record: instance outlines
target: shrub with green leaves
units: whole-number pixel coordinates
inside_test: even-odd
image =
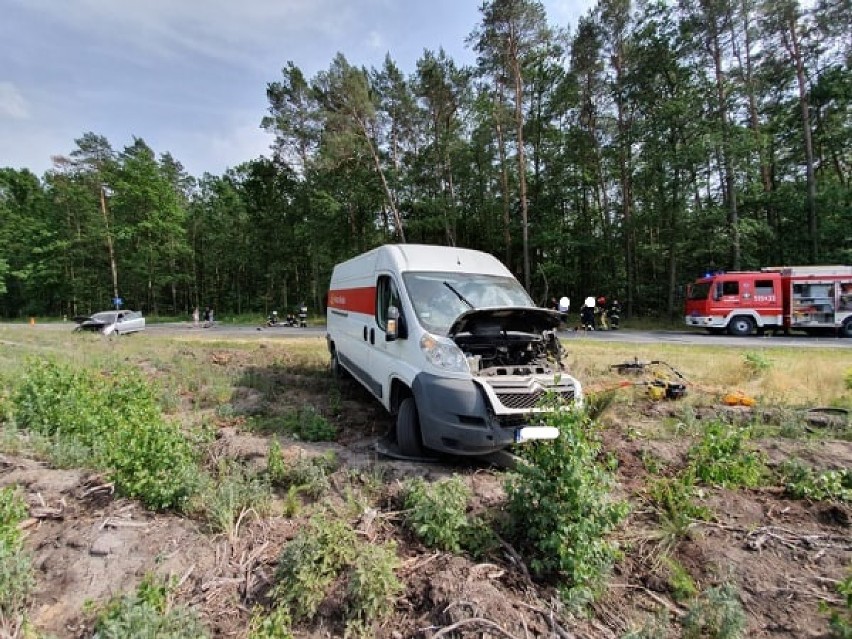
[[[339,462],[334,452],[330,451],[324,455],[301,456],[287,462],[283,459],[280,446],[274,439],[270,445],[267,464],[267,472],[270,482],[275,485],[305,493],[316,499],[326,492],[330,486],[329,475],[338,468]]]
[[[312,618],[332,587],[342,578],[345,584],[345,609],[341,611],[347,623],[347,636],[372,636],[371,625],[389,613],[402,586],[395,574],[399,564],[395,543],[380,544],[361,541],[348,522],[322,514],[313,518],[287,545],[281,555],[275,575],[275,583],[270,594],[274,605],[299,620]]]
[[[337,436],[337,429],[335,425],[327,420],[323,415],[312,406],[306,405],[301,408],[288,421],[289,430],[302,440],[310,442],[329,441],[334,441]]]
[[[555,578],[560,582],[560,594],[567,604],[580,607],[592,600],[618,553],[616,547],[604,538],[627,514],[628,504],[615,501],[610,493],[614,485],[614,467],[599,461],[601,446],[593,432],[593,423],[580,412],[553,411],[546,416],[547,424],[558,427],[560,434],[557,440],[527,444],[523,450],[528,463],[520,465],[507,483],[512,532],[517,546],[530,560],[530,566],[537,575]]]
[[[829,625],[831,629],[833,638],[840,639],[852,639],[852,574],[851,574],[837,584],[837,591],[843,598],[843,604],[837,607],[831,608],[822,601],[822,609],[830,614]]]
[[[736,588],[728,583],[703,591],[692,603],[682,621],[684,639],[738,639],[744,636],[746,619]]]
[[[807,499],[817,501],[831,500],[836,501],[852,501],[852,472],[848,469],[817,472],[796,458],[784,462],[780,468],[780,474],[784,482],[786,493],[796,499]]]
[[[347,588],[347,617],[350,621],[349,625],[350,633],[366,635],[369,630],[368,625],[374,620],[380,619],[392,612],[395,598],[401,592],[403,587],[395,573],[400,565],[395,542],[390,542],[382,545],[362,544],[349,572]]]
[[[754,376],[755,376],[768,371],[772,368],[772,361],[766,357],[764,353],[752,351],[749,351],[744,354],[744,361],[746,369]]]
[[[152,509],[182,508],[194,487],[197,469],[192,447],[177,424],[165,420],[158,404],[154,388],[138,371],[125,368],[109,372],[75,369],[47,358],[29,361],[13,395],[14,416],[19,426],[51,438],[70,443],[77,459],[84,457],[84,451],[89,450],[88,461],[93,466],[107,471],[121,493],[141,500]]]
[[[696,478],[706,484],[722,486],[727,488],[746,487],[756,487],[762,484],[769,473],[763,457],[759,452],[749,449],[746,444],[749,438],[748,430],[720,422],[713,422],[708,424],[700,441],[689,450],[690,467]]]
[[[405,517],[407,524],[424,544],[430,547],[456,553],[461,552],[464,539],[471,524],[466,513],[471,491],[460,477],[455,476],[430,484],[418,477],[407,481],[403,487],[403,505],[406,510]]]
[[[670,478],[661,478],[650,483],[647,489],[647,497],[649,502],[658,512],[662,520],[673,529],[676,534],[683,535],[693,520],[708,520],[712,518],[712,512],[706,507],[695,502],[695,482],[694,477],[689,471],[676,477]]]
[[[246,427],[251,430],[264,433],[287,433],[301,440],[310,442],[333,441],[337,438],[337,428],[335,424],[327,420],[314,406],[306,405],[283,416],[254,415],[249,417],[246,422]]]
[[[130,636],[136,639],[201,639],[207,637],[208,633],[194,612],[182,606],[175,606],[170,603],[171,587],[150,574],[145,576],[136,591],[113,600],[101,611],[96,620],[93,639],[125,639]]]
[[[694,580],[690,574],[682,564],[672,557],[664,557],[663,562],[668,573],[668,584],[674,599],[678,602],[683,602],[697,595],[698,589]]]
[[[270,613],[266,614],[259,607],[252,611],[252,616],[250,620],[247,639],[294,639],[291,629],[292,622],[290,616],[284,608],[280,607],[275,607]]]
[[[667,639],[670,635],[668,627],[668,614],[664,609],[660,609],[654,616],[649,615],[645,618],[641,627],[631,629],[621,636],[621,639]]]
[[[14,487],[0,488],[0,618],[13,616],[23,612],[30,594],[35,584],[29,556],[24,550],[22,537],[18,526],[29,514],[24,500]]]
[[[272,598],[276,605],[283,606],[297,619],[312,618],[329,588],[346,566],[352,562],[357,553],[357,536],[347,522],[322,515],[314,518],[287,545],[280,556],[275,578],[276,585],[272,589]]]
[[[238,463],[221,464],[215,475],[209,478],[197,494],[195,501],[214,532],[224,532],[230,536],[241,514],[245,511],[254,511],[258,517],[270,513],[272,495],[270,486],[265,480],[255,475]]]

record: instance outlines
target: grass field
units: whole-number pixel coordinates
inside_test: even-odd
[[[520,449],[533,465],[511,472],[469,460],[442,459],[435,463],[398,462],[377,456],[371,445],[393,422],[359,386],[330,379],[325,339],[257,336],[227,341],[202,332],[170,337],[147,333],[120,338],[0,325],[0,546],[0,634],[7,636],[79,636],[97,629],[104,636],[135,623],[136,632],[186,637],[422,636],[455,628],[456,636],[550,636],[561,631],[580,637],[801,637],[808,631],[844,637],[852,622],[844,594],[852,567],[852,425],[852,363],[844,349],[772,349],[603,343],[576,337],[567,342],[566,368],[585,385],[592,420],[554,417],[563,434],[558,446],[538,445]],[[652,389],[685,383],[685,397],[656,400]],[[622,375],[614,366],[631,362],[645,365]]]

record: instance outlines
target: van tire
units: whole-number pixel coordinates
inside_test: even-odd
[[[755,323],[749,316],[735,316],[730,321],[728,327],[728,332],[734,336],[747,336],[751,334],[755,327]]]
[[[397,443],[402,454],[406,456],[415,457],[423,456],[423,447],[418,414],[415,401],[413,397],[407,397],[400,403],[396,424],[396,433]]]
[[[840,331],[840,336],[847,338],[852,338],[852,318],[847,318],[842,325]]]
[[[331,355],[330,368],[332,376],[335,380],[341,381],[347,377],[347,372],[340,363],[336,350],[334,350]]]

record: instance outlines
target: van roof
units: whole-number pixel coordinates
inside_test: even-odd
[[[467,272],[513,277],[512,273],[493,255],[476,250],[446,246],[415,244],[386,244],[335,266],[335,273],[339,278],[356,277],[365,271],[392,270],[400,272],[418,271]]]

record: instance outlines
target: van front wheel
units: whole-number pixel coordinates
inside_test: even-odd
[[[335,380],[340,381],[344,380],[347,376],[347,372],[340,363],[336,350],[334,350],[331,355],[330,368],[332,376]]]
[[[415,401],[413,397],[408,397],[401,402],[399,409],[396,424],[396,430],[397,442],[401,453],[406,456],[415,457],[421,456],[423,452],[422,438],[421,437],[418,414]]]

